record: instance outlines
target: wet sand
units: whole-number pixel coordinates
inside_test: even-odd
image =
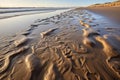
[[[10,79],[11,80],[119,80],[120,78],[120,31],[120,26],[113,26],[111,22],[105,18],[90,12],[84,9],[79,9],[75,10],[71,10],[49,18],[36,20],[26,31],[21,33],[14,36],[14,39],[10,40],[8,45],[3,47],[1,51],[0,58],[0,80],[6,80]]]
[[[88,10],[92,11],[98,14],[100,14],[110,19],[115,22],[120,23],[120,15],[119,17],[120,13],[120,7],[90,7],[92,8],[88,8]]]

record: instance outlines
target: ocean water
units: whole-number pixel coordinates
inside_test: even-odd
[[[0,13],[0,35],[3,36],[7,36],[12,35],[18,32],[22,31],[26,29],[33,23],[34,23],[34,21],[38,19],[42,19],[46,18],[59,14],[68,10],[69,9],[58,9],[60,8],[56,9],[58,8],[54,9],[45,9],[45,10],[40,8],[39,11],[37,8],[36,10],[30,9],[28,10],[32,10],[30,11],[24,11],[27,10],[29,9],[4,9],[5,10],[1,9],[0,8],[0,12],[4,12],[5,13]],[[11,12],[12,11],[14,12]]]
[[[44,10],[33,11],[35,10],[29,11],[24,11],[20,12],[19,9],[15,11],[18,11],[16,12],[13,11],[13,9],[6,9],[6,11],[12,11],[14,12],[7,13],[9,12],[5,13],[7,12],[3,13],[0,13],[0,17],[4,17],[0,19],[0,45],[1,43],[0,50],[2,47],[3,46],[7,45],[7,41],[8,43],[13,37],[15,35],[22,32],[26,31],[30,26],[32,24],[37,20],[39,19],[43,19],[51,17],[59,14],[66,11],[71,10],[69,9],[53,9],[55,10],[51,9],[46,10],[42,9]],[[0,9],[1,11],[4,9]]]

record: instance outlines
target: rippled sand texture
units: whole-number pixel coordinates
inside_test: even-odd
[[[119,49],[120,43],[120,31],[119,33],[120,28],[119,27],[117,28],[113,26],[112,28],[106,27],[102,28],[100,24],[95,22],[97,20],[91,15],[94,15],[85,10],[72,10],[67,12],[66,12],[56,16],[41,20],[37,20],[34,24],[32,24],[30,28],[24,32],[16,36],[8,47],[10,48],[8,50],[4,49],[2,50],[7,50],[0,54],[0,79],[3,80],[119,80],[120,78],[120,47]],[[39,37],[39,43],[38,41],[36,45],[34,41],[32,33],[33,33]],[[43,31],[40,31],[42,27]]]

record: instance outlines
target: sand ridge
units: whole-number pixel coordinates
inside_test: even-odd
[[[120,78],[119,69],[120,65],[119,60],[120,62],[120,56],[119,52],[120,48],[118,47],[114,47],[112,44],[114,41],[114,38],[111,42],[109,36],[117,37],[115,39],[115,40],[119,42],[120,40],[119,41],[120,36],[116,34],[114,29],[110,31],[107,31],[104,27],[105,33],[105,34],[101,33],[103,27],[100,26],[100,24],[95,22],[96,18],[92,16],[93,14],[86,10],[80,9],[82,10],[71,10],[52,17],[40,20],[39,19],[34,23],[24,32],[15,36],[21,36],[23,37],[19,39],[15,39],[11,48],[9,49],[15,50],[15,51],[9,54],[10,53],[4,53],[7,55],[0,55],[0,61],[5,64],[0,64],[0,80],[8,80],[6,79],[15,80],[119,80]],[[38,42],[34,43],[34,36],[38,34]],[[104,36],[110,34],[108,33],[113,33],[113,35],[106,36]],[[31,41],[28,40],[32,37]],[[18,56],[18,53],[22,55]],[[7,62],[2,60],[6,60],[7,58]],[[14,56],[11,58],[9,57]],[[42,31],[40,30],[43,29]],[[113,44],[116,45],[118,44]]]

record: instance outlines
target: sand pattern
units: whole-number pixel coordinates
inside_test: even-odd
[[[102,34],[101,32],[103,28],[97,23],[94,21],[96,20],[89,11],[85,10],[70,10],[70,11],[62,13],[59,15],[54,16],[46,19],[40,20],[36,20],[36,22],[31,25],[31,27],[24,32],[18,35],[15,35],[20,38],[18,38],[13,41],[11,47],[8,52],[3,55],[0,55],[0,61],[3,63],[0,63],[0,80],[53,80],[119,80],[120,78],[120,49],[117,45],[119,44],[120,40],[120,36],[115,33],[118,29],[114,28],[104,28],[106,34]],[[42,27],[46,27],[49,28],[42,31],[43,32],[38,32],[39,37],[39,41],[38,43],[33,45],[30,39],[32,37],[32,33],[36,30],[41,30]]]

